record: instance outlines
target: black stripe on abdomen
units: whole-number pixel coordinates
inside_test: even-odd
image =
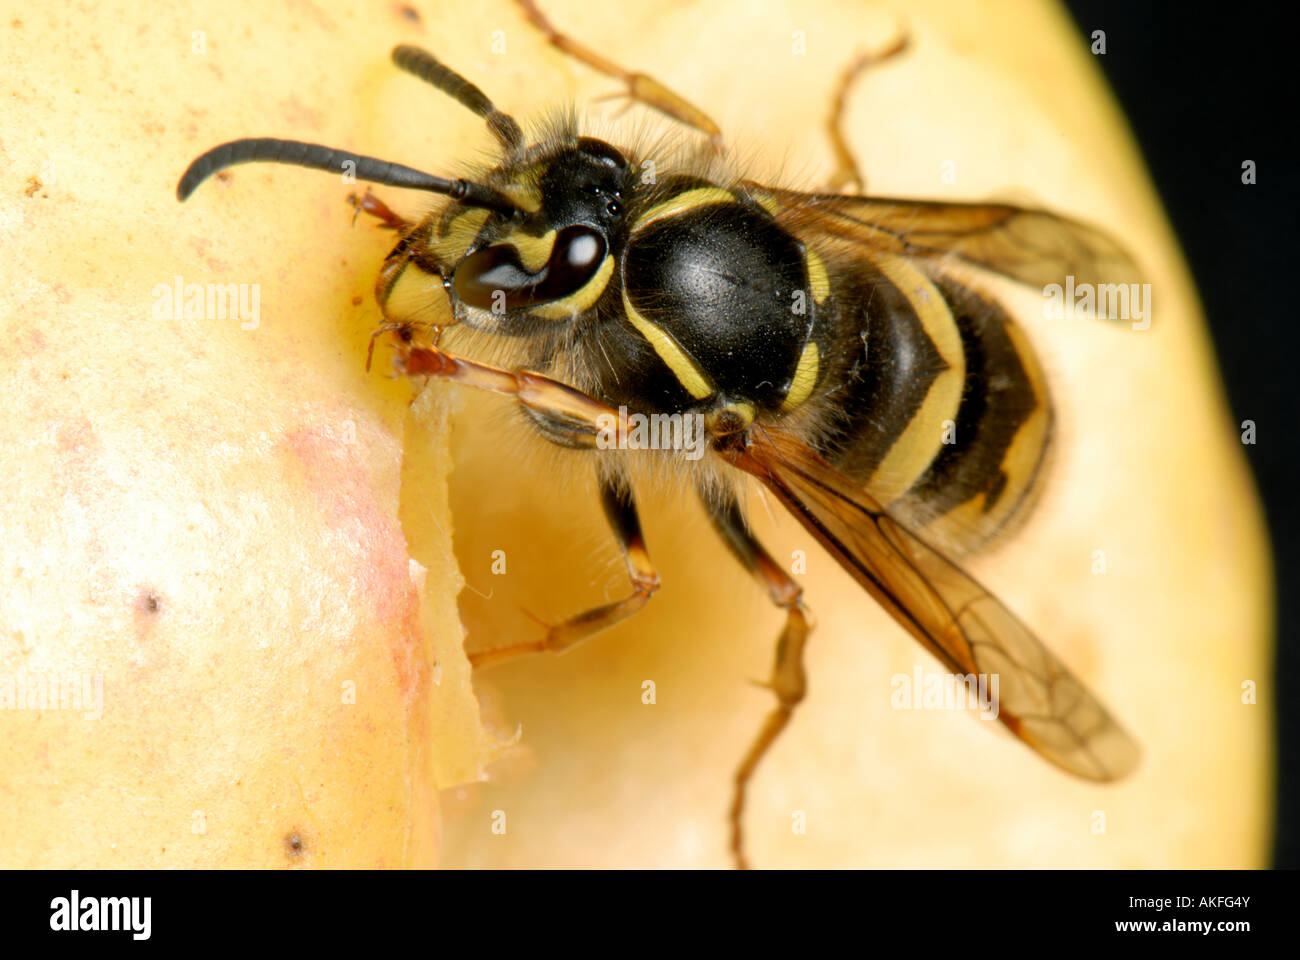
[[[854,295],[844,298],[845,320],[838,335],[838,351],[846,360],[839,377],[844,384],[836,398],[842,418],[840,427],[826,444],[825,455],[837,468],[864,485],[874,474],[897,441],[906,434],[937,377],[949,368],[926,332],[908,297],[875,269],[865,267]]]
[[[958,324],[966,359],[966,379],[956,419],[954,442],[943,445],[927,470],[905,494],[906,511],[925,524],[943,526],[943,518],[961,509],[961,523],[947,524],[946,538],[971,546],[992,536],[1015,512],[1036,481],[1050,430],[1050,410],[1040,369],[1023,336],[1005,311],[996,303],[953,281],[936,279]],[[1022,431],[1019,447],[1013,447]]]

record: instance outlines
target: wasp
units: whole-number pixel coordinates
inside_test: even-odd
[[[807,691],[802,655],[813,624],[797,583],[759,542],[747,522],[742,496],[746,476],[765,488],[900,625],[957,676],[997,676],[997,716],[1012,733],[1058,767],[1092,781],[1112,781],[1135,767],[1139,748],[1106,709],[1020,619],[962,568],[961,560],[1010,529],[1032,506],[1052,440],[1053,411],[1045,374],[1014,317],[970,278],[972,267],[1028,285],[1114,282],[1132,276],[1134,264],[1120,245],[1095,228],[1045,211],[1004,204],[948,203],[794,191],[729,173],[721,161],[719,128],[701,111],[646,75],[629,73],[556,31],[530,0],[519,2],[555,46],[626,82],[632,96],[704,133],[708,142],[669,150],[615,144],[583,133],[572,113],[561,116],[530,138],[476,86],[420,47],[397,46],[391,60],[480,116],[497,142],[496,159],[454,179],[325,146],[280,139],[243,139],[220,145],[193,160],[176,189],[184,201],[205,178],[234,164],[261,161],[353,174],[357,180],[441,195],[436,208],[416,222],[399,217],[372,193],[352,200],[399,235],[375,282],[383,328],[400,334],[399,369],[410,376],[438,377],[513,397],[525,419],[545,440],[590,457],[605,517],[627,563],[629,595],[548,626],[540,637],[469,655],[476,667],[539,651],[558,652],[639,612],[661,585],[637,516],[635,488],[642,483],[687,482],[695,489],[722,540],[785,614],[769,685],[777,702],[737,770],[730,819],[732,853],[744,867],[743,816],[746,785]],[[636,418],[697,425],[699,448],[673,443],[638,450]]]

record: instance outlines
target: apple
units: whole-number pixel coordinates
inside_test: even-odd
[[[772,703],[750,680],[766,678],[782,617],[717,542],[688,490],[640,491],[649,545],[665,584],[642,614],[571,651],[471,672],[465,653],[537,635],[533,615],[556,620],[627,590],[622,564],[601,520],[586,459],[531,437],[508,399],[394,377],[385,341],[365,370],[370,333],[383,322],[370,292],[393,235],[352,214],[341,177],[274,165],[236,166],[177,204],[174,183],[193,156],[226,139],[269,135],[323,143],[447,174],[493,145],[479,118],[389,64],[396,42],[426,45],[523,121],[575,100],[611,140],[660,123],[642,107],[596,100],[621,86],[554,49],[512,2],[262,4],[195,0],[142,15],[131,5],[19,10],[1,25],[10,95],[0,100],[0,359],[7,388],[0,400],[0,866],[726,866],[730,776]],[[1144,748],[1138,772],[1108,787],[1073,780],[991,725],[944,711],[894,710],[890,683],[938,667],[778,506],[753,496],[755,526],[776,558],[797,564],[818,626],[808,647],[809,696],[752,781],[744,822],[755,866],[1258,866],[1266,860],[1271,797],[1271,582],[1266,538],[1236,426],[1229,421],[1194,287],[1133,142],[1082,39],[1059,8],[1036,3],[914,2],[901,23],[885,10],[841,0],[755,9],[736,1],[629,6],[558,0],[544,6],[554,23],[623,65],[652,75],[710,114],[746,174],[809,190],[826,184],[834,166],[824,124],[843,68],[907,29],[908,52],[864,73],[846,97],[845,134],[873,194],[962,200],[1015,199],[1099,224],[1135,251],[1153,295],[1150,328],[1044,317],[1042,292],[995,284],[1044,359],[1059,418],[1054,464],[1040,503],[1018,534],[968,564],[1114,711]],[[437,198],[380,187],[378,195],[406,217],[433,210]]]

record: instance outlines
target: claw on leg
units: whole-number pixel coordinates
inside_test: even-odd
[[[399,339],[405,344],[411,343],[413,339],[413,330],[409,324],[397,322],[383,323],[371,333],[369,342],[365,367],[367,374],[371,369],[376,340],[385,334],[391,332],[396,332]]]
[[[806,677],[803,664],[803,653],[811,628],[810,619],[801,601],[795,599],[787,609],[787,621],[779,640],[771,680],[764,686],[772,691],[777,699],[777,705],[769,714],[735,773],[732,804],[729,813],[730,847],[737,869],[748,869],[749,864],[744,851],[743,815],[748,784],[762,759],[788,724],[797,705],[803,700],[806,693]]]
[[[409,222],[393,211],[367,188],[363,194],[351,193],[347,198],[347,202],[354,208],[353,225],[362,212],[381,220],[380,228],[403,231],[409,226]]]

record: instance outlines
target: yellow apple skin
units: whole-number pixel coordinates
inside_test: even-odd
[[[185,206],[173,193],[181,171],[200,151],[239,134],[268,133],[382,146],[364,127],[393,72],[382,64],[400,21],[373,23],[360,12],[194,3],[148,13],[124,2],[87,8],[17,6],[3,18],[5,74],[15,85],[0,105],[1,366],[6,387],[0,402],[0,701],[6,684],[22,698],[0,710],[0,866],[245,866],[394,867],[437,863],[440,787],[478,776],[478,721],[453,600],[460,586],[446,522],[417,564],[398,520],[409,387],[363,370],[368,331],[378,320],[368,292],[389,238],[351,220],[338,179],[286,169],[246,168],[209,183]],[[188,318],[169,301],[176,284],[257,284],[257,316]],[[21,695],[41,681],[99,684],[100,710],[45,709]],[[419,479],[428,509],[446,516],[445,456],[431,458]]]
[[[617,86],[548,47],[511,2],[397,4],[191,2],[141,16],[131,4],[15,9],[0,22],[13,96],[0,100],[0,366],[8,389],[0,400],[0,676],[102,677],[103,712],[0,710],[0,866],[725,866],[730,774],[771,704],[748,680],[766,677],[781,618],[726,554],[687,495],[642,494],[647,533],[665,585],[643,615],[563,657],[538,657],[482,672],[473,698],[454,596],[475,649],[536,635],[520,608],[560,618],[627,589],[582,464],[524,436],[507,400],[431,386],[408,414],[409,386],[363,369],[368,333],[380,320],[369,291],[392,236],[350,219],[338,178],[276,166],[239,166],[177,205],[174,182],[192,157],[222,140],[258,135],[316,140],[443,173],[490,145],[480,120],[388,64],[395,42],[426,44],[522,119],[569,100],[586,105]],[[808,652],[810,696],[754,780],[746,817],[751,862],[760,866],[1258,866],[1266,856],[1271,782],[1271,577],[1260,515],[1215,372],[1194,290],[1122,121],[1062,13],[1049,6],[928,0],[905,7],[911,52],[863,78],[850,97],[846,128],[872,193],[973,200],[1012,196],[1101,224],[1126,241],[1146,268],[1157,307],[1150,331],[1043,320],[1036,292],[1006,291],[1047,365],[1060,420],[1056,461],[1041,504],[1019,535],[971,566],[1108,703],[1144,746],[1139,772],[1111,788],[1075,781],[971,717],[890,708],[891,677],[937,666],[787,518],[758,506],[755,524],[777,558],[806,554],[805,593],[819,623]],[[812,189],[831,172],[822,123],[842,65],[893,38],[892,9],[851,2],[612,5],[554,0],[552,19],[612,57],[653,74],[711,113],[757,174]],[[259,323],[159,316],[173,279],[259,285]],[[398,211],[417,216],[429,200],[380,189]]]

